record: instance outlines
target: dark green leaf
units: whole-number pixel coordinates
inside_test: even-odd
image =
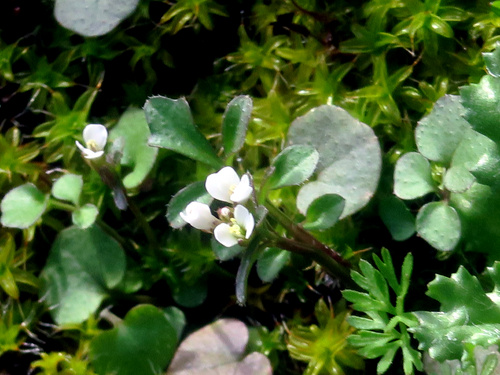
[[[97,310],[101,303],[108,294],[110,289],[118,285],[124,276],[126,266],[124,253],[120,245],[96,225],[84,230],[74,227],[69,228],[60,232],[52,247],[46,264],[42,273],[43,286],[40,291],[40,295],[51,309],[50,311],[55,321],[59,324],[81,323]]]
[[[151,146],[169,149],[189,157],[193,159],[207,164],[217,169],[221,168],[223,164],[207,140],[195,125],[191,113],[189,106],[186,100],[182,98],[175,100],[158,96],[147,99],[144,109],[146,117],[151,133],[149,140],[149,145]]]
[[[257,264],[257,272],[261,280],[265,282],[270,282],[277,277],[282,268],[289,262],[291,254],[289,251],[283,250],[276,248],[266,248],[259,257]]]
[[[130,310],[121,323],[111,330],[101,333],[92,340],[90,346],[90,359],[98,374],[145,375],[156,375],[162,372],[173,356],[177,345],[177,336],[176,331],[167,317],[162,311],[151,305],[139,305]]]
[[[173,228],[181,228],[186,225],[186,222],[181,218],[180,213],[184,211],[187,206],[190,202],[196,201],[210,205],[213,199],[208,193],[205,188],[205,181],[199,181],[194,183],[193,183],[182,189],[173,196],[169,203],[166,216],[169,223]]]
[[[390,232],[394,240],[399,241],[403,241],[411,237],[415,232],[415,218],[411,213],[403,202],[395,196],[391,195],[384,198],[380,201],[379,208],[379,214],[382,220]]]
[[[245,140],[247,129],[253,106],[252,99],[248,96],[237,96],[229,103],[223,116],[222,131],[224,151],[226,155],[230,155],[239,151],[243,146]]]

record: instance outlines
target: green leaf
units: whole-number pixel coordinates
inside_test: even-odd
[[[228,156],[237,152],[243,147],[250,118],[253,106],[252,99],[248,96],[236,96],[228,105],[223,116],[222,129],[222,137],[224,149],[224,153]]]
[[[210,205],[213,199],[208,193],[205,188],[205,181],[199,181],[189,185],[178,192],[173,196],[169,203],[166,216],[169,223],[173,228],[181,228],[186,225],[186,222],[181,218],[180,213],[184,211],[187,206],[190,202],[196,201]]]
[[[122,138],[124,143],[120,164],[132,170],[123,179],[124,186],[128,189],[132,189],[138,187],[145,179],[153,167],[158,152],[157,148],[147,146],[150,133],[143,110],[136,108],[130,108],[121,116],[117,124],[111,131],[109,136],[110,142]]]
[[[313,147],[301,145],[294,145],[286,148],[274,159],[271,166],[272,170],[272,174],[267,182],[270,189],[277,189],[286,186],[298,185],[308,179],[313,174],[319,159],[319,154]]]
[[[454,152],[464,137],[471,126],[463,117],[466,111],[460,102],[460,96],[446,95],[436,102],[430,114],[420,120],[415,131],[415,137],[417,146],[420,153],[429,160],[445,163],[450,163]]]
[[[90,37],[104,35],[116,27],[119,23],[133,12],[138,4],[139,0],[121,0],[117,1],[107,0],[56,0],[54,10],[56,19],[65,27],[83,36]]]
[[[175,329],[162,311],[151,305],[139,305],[130,310],[121,323],[111,330],[101,333],[92,340],[90,346],[90,359],[98,374],[145,375],[156,375],[162,372],[173,356],[177,345],[177,334]]]
[[[94,205],[89,203],[79,208],[72,213],[72,220],[75,225],[82,229],[85,229],[93,225],[99,213],[98,208]]]
[[[478,84],[472,84],[461,88],[460,91],[463,106],[466,108],[466,113],[465,118],[472,126],[476,131],[490,138],[498,144],[500,141],[500,128],[498,125],[498,119],[500,115],[500,108],[498,104],[500,100],[500,79],[492,76],[487,75],[482,78]]]
[[[336,224],[338,221],[340,216],[344,210],[345,202],[344,198],[336,194],[326,194],[314,200],[307,209],[306,217],[306,221],[303,225],[304,228],[308,230],[321,230],[329,228]]]
[[[247,282],[250,271],[253,265],[257,259],[260,251],[260,240],[258,236],[254,236],[250,243],[243,253],[240,265],[237,272],[236,279],[236,297],[238,304],[243,305],[246,303],[247,291]]]
[[[177,339],[180,340],[182,336],[183,331],[186,325],[186,319],[184,313],[177,307],[172,306],[163,310],[163,311],[171,325],[175,330],[177,334]]]
[[[403,241],[411,237],[415,232],[415,218],[403,202],[395,196],[391,195],[383,198],[380,202],[379,207],[379,214],[382,220],[390,232],[394,240],[399,241]]]
[[[426,158],[419,153],[415,152],[411,152],[403,155],[397,162],[394,174],[394,194],[400,198],[409,200],[418,198],[436,190],[435,184],[432,178],[430,165]]]
[[[62,176],[56,181],[52,187],[52,194],[55,198],[72,202],[75,206],[79,204],[79,200],[83,185],[83,180],[81,176],[72,174],[67,174]]]
[[[449,191],[457,193],[463,192],[469,189],[476,180],[472,174],[463,166],[453,166],[447,170],[443,181],[445,186]]]
[[[125,272],[125,255],[120,245],[112,238],[95,225],[85,230],[74,227],[68,228],[60,232],[52,246],[48,259],[41,276],[43,285],[40,291],[40,295],[51,309],[51,314],[56,322],[61,325],[75,323],[81,323],[97,310],[102,302],[108,295],[110,289],[118,285],[122,279]]]
[[[429,19],[429,25],[432,30],[436,33],[444,37],[449,38],[453,38],[454,35],[452,27],[446,22],[444,21],[439,17],[433,14],[430,14]]]
[[[193,159],[207,164],[217,169],[223,166],[222,160],[218,158],[215,152],[208,141],[195,125],[191,113],[189,106],[186,100],[182,98],[175,100],[164,97],[156,96],[147,100],[144,109],[146,117],[151,133],[149,140],[149,145],[151,146],[169,149],[189,157]]]
[[[259,258],[257,262],[257,271],[258,275],[262,281],[266,282],[270,282],[276,278],[285,265],[289,262],[291,256],[291,252],[277,248],[266,248],[262,253]]]
[[[488,73],[489,74],[494,77],[500,77],[500,48],[496,48],[493,52],[486,52],[482,54]],[[493,2],[497,4],[497,8],[500,8],[500,2]],[[493,3],[492,5],[493,8]]]
[[[420,342],[419,349],[428,351],[431,357],[439,361],[458,359],[462,360],[470,356],[469,346],[479,346],[488,347],[498,343],[498,334],[500,327],[500,306],[497,301],[493,300],[488,296],[475,276],[471,275],[464,267],[460,266],[459,271],[448,278],[439,274],[428,286],[427,295],[441,303],[441,312],[415,311],[420,324],[410,330]],[[498,278],[493,277],[496,290],[500,286]],[[488,269],[490,273],[499,267],[499,263],[495,261],[494,268]]]
[[[425,205],[420,209],[416,219],[416,226],[418,234],[425,240],[435,248],[442,251],[449,251],[455,248],[459,241],[461,236],[461,224],[456,210],[445,202],[433,202]]]
[[[1,202],[0,206],[2,213],[1,220],[1,224],[6,227],[25,229],[34,224],[42,215],[47,207],[48,195],[44,194],[34,185],[30,183],[27,183],[10,190],[4,197]]]
[[[312,110],[305,115],[294,120],[289,129],[288,138],[289,144],[304,144],[315,148],[319,153],[319,160],[316,172],[319,173],[317,180],[304,185],[299,192],[297,199],[297,206],[300,212],[305,214],[310,204],[319,197],[326,194],[337,194],[343,197],[346,201],[344,210],[340,218],[348,216],[364,207],[371,198],[378,184],[381,168],[381,153],[378,140],[371,128],[355,119],[347,112],[339,107],[328,105],[323,105]]]
[[[192,333],[181,343],[165,375],[246,375],[251,374],[272,375],[272,368],[268,358],[263,354],[256,352],[247,355],[245,351],[249,337],[248,328],[240,321],[233,319],[221,319]]]

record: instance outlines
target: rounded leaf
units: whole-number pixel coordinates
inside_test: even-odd
[[[340,218],[348,216],[364,207],[373,195],[377,187],[381,169],[381,152],[378,140],[371,128],[352,117],[348,112],[339,107],[330,105],[323,105],[294,120],[290,127],[288,135],[288,141],[290,145],[298,144],[311,146],[319,152],[319,159],[316,171],[319,175],[316,181],[304,185],[299,192],[297,199],[297,206],[300,212],[305,214],[310,204],[319,197],[326,194],[337,194],[343,197],[346,201],[344,210]]]
[[[415,232],[415,218],[403,202],[395,196],[391,195],[382,199],[379,205],[379,214],[382,220],[390,232],[394,240],[399,241],[403,241],[411,237]]]
[[[262,253],[259,258],[257,262],[257,271],[258,275],[262,281],[266,282],[270,282],[277,277],[279,273],[283,268],[289,261],[291,256],[291,252],[277,248],[266,248]]]
[[[461,224],[457,213],[454,209],[444,202],[434,202],[424,205],[420,210],[416,219],[416,228],[419,235],[436,249],[443,251],[451,251],[458,243],[461,236]]]
[[[135,10],[139,0],[56,0],[55,7],[55,16],[58,22],[65,27],[81,35],[88,37],[103,35],[115,28],[118,24]]]
[[[98,208],[94,205],[89,203],[79,208],[72,213],[72,220],[75,225],[82,229],[85,229],[93,225],[99,213]]]
[[[2,213],[1,220],[1,224],[6,227],[25,229],[34,224],[42,215],[47,207],[48,195],[44,194],[34,185],[29,183],[17,187],[8,192],[4,197],[0,205]]]
[[[457,193],[466,191],[470,188],[475,181],[475,177],[463,166],[453,166],[447,170],[444,179],[444,185],[449,191]]]
[[[153,167],[158,152],[157,148],[148,146],[148,140],[150,133],[143,110],[136,108],[131,108],[122,115],[117,125],[110,131],[110,140],[115,140],[122,137],[124,142],[120,164],[130,168],[131,172],[124,176],[123,181],[124,186],[128,189],[132,189],[138,187],[145,179]]]
[[[101,303],[108,294],[108,290],[118,285],[124,276],[126,265],[124,252],[120,245],[111,237],[95,225],[87,229],[82,229],[75,227],[68,228],[60,232],[51,248],[48,259],[41,276],[43,283],[40,294],[49,307],[54,320],[59,324],[77,324],[84,321],[97,310]]]
[[[426,158],[416,152],[411,152],[403,155],[398,161],[395,168],[394,177],[394,194],[400,198],[408,200],[418,198],[436,190],[434,182],[432,178],[430,165]]]
[[[454,152],[465,135],[471,126],[464,118],[465,110],[460,101],[460,96],[446,95],[436,102],[430,114],[420,120],[415,131],[415,136],[418,149],[423,156],[430,160],[445,163],[450,163]]]
[[[143,375],[153,375],[160,374],[173,356],[177,343],[177,333],[164,312],[151,305],[139,305],[130,310],[121,324],[110,330],[102,333],[92,340],[90,346],[90,359],[98,374]]]

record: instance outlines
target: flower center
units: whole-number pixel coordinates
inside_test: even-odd
[[[91,139],[86,142],[87,147],[94,152],[100,151],[98,149],[98,147],[97,142],[95,140]]]
[[[230,233],[235,237],[240,239],[244,239],[245,237],[245,232],[244,228],[242,228],[237,224],[235,219],[233,217],[231,220],[230,218],[231,224],[231,225],[229,229]]]
[[[233,194],[237,186],[236,184],[233,184],[229,186],[229,190],[231,194]]]

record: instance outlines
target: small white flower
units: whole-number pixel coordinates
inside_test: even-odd
[[[215,239],[220,243],[226,247],[237,245],[239,240],[251,238],[250,237],[254,229],[255,223],[253,216],[244,206],[238,205],[234,211],[234,218],[230,220],[230,224],[226,223],[222,223],[217,226],[214,231]]]
[[[213,198],[230,203],[244,203],[249,199],[252,193],[253,189],[250,184],[250,180],[248,175],[243,175],[241,179],[233,168],[229,167],[224,167],[219,172],[209,175],[206,180],[205,186],[207,191]]]
[[[107,140],[108,133],[106,127],[100,124],[89,124],[84,128],[83,132],[83,136],[85,143],[87,147],[84,147],[80,142],[76,141],[76,145],[81,151],[84,157],[88,159],[94,159],[99,157],[104,154],[104,148],[106,144]]]
[[[180,215],[182,219],[197,229],[207,231],[212,231],[216,225],[220,222],[217,218],[213,216],[208,205],[196,201],[192,201],[194,202],[189,203],[185,210],[185,212],[181,212]]]

